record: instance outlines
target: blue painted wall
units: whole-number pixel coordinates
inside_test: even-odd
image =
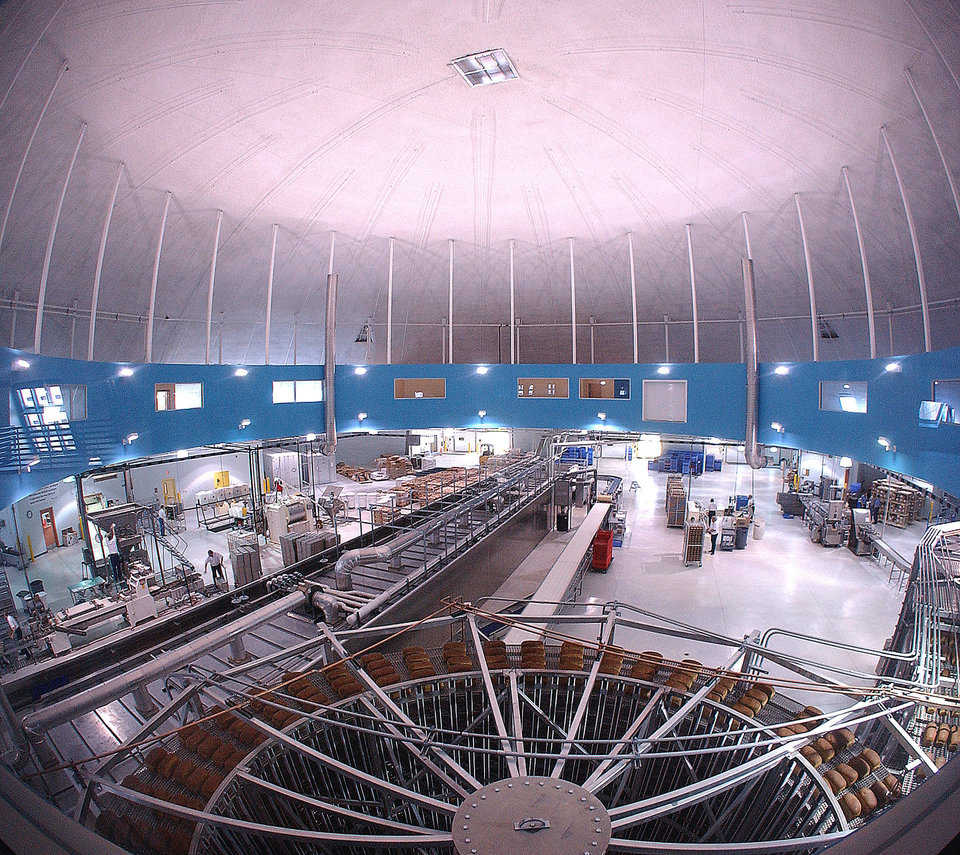
[[[745,377],[743,364],[671,364],[669,376],[659,375],[656,365],[490,365],[483,375],[472,365],[372,365],[361,375],[351,366],[338,366],[336,396],[338,431],[459,427],[605,428],[744,439]],[[51,482],[88,467],[88,457],[97,455],[106,463],[207,444],[323,433],[324,404],[272,404],[272,381],[286,379],[321,379],[323,366],[247,366],[247,377],[234,376],[236,366],[172,365],[131,365],[133,377],[120,377],[121,364],[56,359],[0,348],[0,397],[20,386],[75,383],[87,385],[88,420],[71,424],[79,447],[73,459],[45,459],[28,474],[11,471],[8,428],[0,445],[0,507]],[[787,376],[775,375],[773,363],[760,366],[760,440],[767,443],[844,455],[927,480],[956,495],[960,493],[960,426],[942,426],[935,430],[918,427],[917,412],[920,401],[930,397],[932,380],[960,377],[960,349],[901,357],[901,372],[884,372],[887,360],[790,364]],[[641,384],[644,378],[688,380],[687,423],[642,422]],[[867,414],[820,412],[819,383],[821,379],[866,380],[869,384]],[[203,382],[205,406],[200,410],[156,413],[153,406],[155,382]],[[515,382],[522,376],[570,377],[569,400],[517,399]],[[393,380],[398,377],[444,377],[448,383],[446,399],[393,400]],[[633,389],[630,400],[579,400],[579,377],[629,378]],[[895,443],[897,452],[885,452],[875,441],[882,434]],[[135,431],[140,437],[133,445],[122,446],[121,438]],[[30,361],[30,369],[13,368],[18,357]],[[774,420],[785,425],[781,435],[768,427]],[[238,429],[241,419],[252,421],[246,430]],[[369,415],[361,425],[357,416],[361,411]],[[599,410],[608,414],[604,423],[597,416]]]

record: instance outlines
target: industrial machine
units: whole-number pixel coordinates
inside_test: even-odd
[[[848,509],[843,501],[839,499],[826,500],[818,498],[812,494],[805,494],[800,497],[804,508],[804,521],[809,530],[811,541],[827,547],[835,547],[845,544],[850,525]]]
[[[268,528],[268,535],[270,542],[279,545],[281,536],[289,534],[304,534],[314,529],[314,518],[311,500],[299,495],[280,494],[277,501],[265,506],[265,514]]]
[[[131,573],[128,579],[128,590],[120,594],[118,598],[120,602],[124,606],[129,624],[134,626],[143,621],[157,616],[157,609],[155,601],[149,590],[149,583],[153,577],[142,572]]]
[[[851,511],[852,519],[848,542],[849,549],[857,555],[872,555],[872,542],[878,538],[878,532],[871,523],[870,510],[866,508],[855,508]]]

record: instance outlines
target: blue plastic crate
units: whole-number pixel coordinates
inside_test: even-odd
[[[618,538],[614,538],[612,542],[614,547],[622,547],[623,543],[622,539]]]

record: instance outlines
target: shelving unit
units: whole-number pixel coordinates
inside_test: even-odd
[[[681,476],[673,476],[668,478],[666,488],[665,507],[667,519],[666,523],[667,527],[683,527],[685,523],[686,503],[686,495]]]
[[[871,498],[879,498],[880,502],[881,520],[887,524],[902,528],[907,527],[912,521],[920,518],[923,501],[923,497],[920,491],[910,486],[887,478],[873,482],[871,489]]]

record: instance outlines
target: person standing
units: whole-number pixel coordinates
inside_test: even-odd
[[[166,512],[164,506],[160,504],[157,511],[157,515],[158,529],[160,537],[165,537],[166,517]]]
[[[214,583],[221,581],[226,584],[226,580],[223,565],[224,558],[223,555],[209,548],[204,567],[210,566]]]
[[[115,524],[112,524],[106,537],[104,545],[106,548],[114,584],[119,585],[122,579],[122,560],[118,544]]]
[[[716,517],[714,511],[714,515],[710,517],[707,529],[711,540],[711,547],[710,554],[715,555],[718,535],[718,527]]]
[[[881,503],[879,495],[875,495],[870,505],[871,511],[871,520],[873,524],[877,524],[880,519]]]
[[[711,498],[708,505],[708,521],[712,522],[715,518],[717,514],[717,506],[715,498]]]

